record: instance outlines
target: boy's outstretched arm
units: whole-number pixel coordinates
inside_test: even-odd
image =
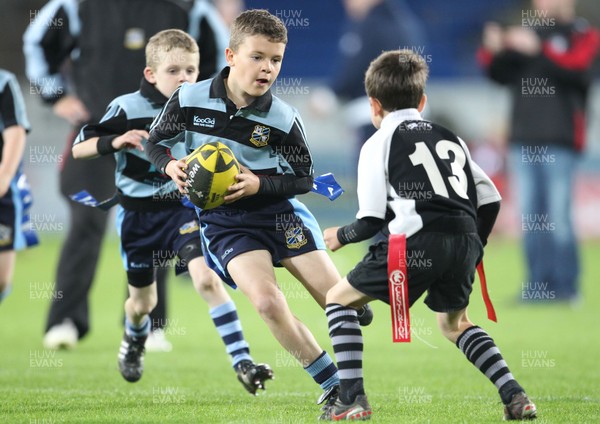
[[[89,159],[104,155],[112,154],[119,150],[129,148],[135,148],[141,151],[143,150],[142,141],[149,137],[148,131],[131,128],[126,112],[120,105],[118,101],[113,101],[108,107],[105,114],[98,124],[87,124],[80,130],[78,135],[73,144],[72,151],[74,159]]]
[[[330,250],[335,251],[347,244],[352,243],[356,243],[371,238],[384,227],[385,220],[383,219],[372,217],[364,217],[359,219],[358,219],[351,224],[341,227],[335,227],[329,228],[324,231],[324,238],[326,245]]]
[[[112,136],[93,137],[88,139],[83,140],[72,147],[72,151],[74,159],[89,159],[97,157],[101,155],[111,154],[119,150],[126,149],[137,149],[143,152],[143,140],[148,138],[149,134],[143,130],[132,130],[120,135],[116,134]]]

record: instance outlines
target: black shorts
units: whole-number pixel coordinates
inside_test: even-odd
[[[272,255],[273,266],[279,266],[282,259],[292,257],[320,249],[326,249],[321,231],[316,220],[304,204],[295,199],[284,199],[271,202],[265,202],[265,205],[251,210],[235,209],[231,207],[222,207],[200,212],[201,234],[206,263],[218,274],[220,278],[235,289],[236,285],[227,272],[227,266],[230,260],[243,253],[256,250],[267,250]]]
[[[425,302],[430,309],[437,312],[453,312],[463,309],[468,305],[476,267],[483,255],[483,247],[477,233],[453,233],[419,232],[406,240],[406,258],[409,302],[411,306],[427,291]],[[370,246],[368,254],[362,260],[347,276],[349,283],[360,292],[389,304],[388,273],[388,240]]]
[[[182,206],[159,211],[147,212],[130,211],[119,207],[116,222],[121,242],[121,254],[125,270],[127,271],[129,284],[138,287],[146,287],[154,282],[153,269],[169,266],[174,260],[176,275],[187,271],[187,262],[180,260],[180,251],[183,247],[191,244],[196,247],[196,257],[201,256],[201,245],[198,222],[194,210]],[[187,255],[185,259],[188,261],[194,258]]]

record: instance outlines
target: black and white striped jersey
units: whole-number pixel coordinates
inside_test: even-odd
[[[471,158],[466,144],[448,129],[423,119],[416,109],[405,109],[392,112],[383,119],[381,127],[362,147],[359,160],[357,189],[359,205],[357,219],[372,217],[386,220],[390,234],[404,233],[408,238],[443,216],[454,215],[470,216],[477,222],[477,207],[499,201],[501,197],[491,180]]]

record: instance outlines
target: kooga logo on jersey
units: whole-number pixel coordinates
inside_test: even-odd
[[[215,124],[215,118],[202,118],[198,117],[200,116],[194,115],[193,119],[193,123],[195,126],[199,126],[211,128],[214,128]]]

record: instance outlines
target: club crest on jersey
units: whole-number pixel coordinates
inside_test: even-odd
[[[303,246],[307,244],[308,241],[303,231],[302,227],[296,226],[285,231],[285,236],[286,242],[288,249],[298,249]]]
[[[271,129],[268,127],[260,125],[256,125],[249,141],[253,143],[256,147],[263,147],[267,145],[269,140],[270,134]]]
[[[197,221],[195,219],[191,221],[184,224],[180,227],[179,232],[182,235],[191,233],[199,231],[199,226]]]

